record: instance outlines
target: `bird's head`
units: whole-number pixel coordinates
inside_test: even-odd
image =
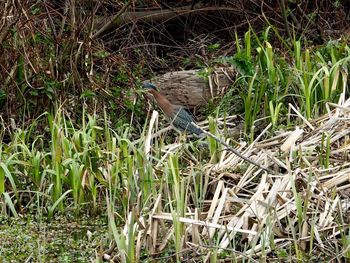
[[[157,91],[157,89],[155,85],[151,83],[145,82],[147,83],[143,83],[142,88],[145,90],[153,90]]]

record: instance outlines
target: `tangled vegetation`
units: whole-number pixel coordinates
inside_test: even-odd
[[[308,25],[325,26],[329,9],[321,4],[315,12],[311,6],[282,0],[276,8],[275,4],[252,1],[242,7],[249,16],[250,25],[235,28],[229,36],[213,30],[217,18],[227,22],[239,8],[218,6],[211,0],[199,6],[193,1],[193,16],[187,16],[188,28],[194,44],[183,45],[190,37],[184,35],[174,38],[184,20],[179,12],[182,3],[162,3],[165,9],[173,4],[175,15],[171,24],[156,12],[152,21],[131,16],[142,1],[106,3],[93,7],[67,2],[38,3],[14,1],[10,4],[1,3],[4,20],[0,37],[1,59],[0,128],[0,258],[5,260],[45,262],[49,260],[63,262],[111,261],[116,262],[217,262],[221,260],[245,262],[285,261],[289,262],[330,261],[343,262],[350,259],[349,202],[349,81],[350,49],[348,36],[341,31],[339,39],[326,41]],[[139,88],[141,81],[165,70],[195,68],[204,70],[199,75],[209,80],[215,67],[233,68],[238,74],[220,98],[214,98],[202,113],[199,125],[235,147],[246,156],[276,172],[271,174],[245,163],[210,137],[199,139],[170,132],[161,114],[146,107],[147,103]],[[196,12],[209,12],[214,6],[221,16],[208,15],[208,25],[195,35],[193,25],[205,24],[204,20],[195,17]],[[112,7],[117,28],[100,18],[107,7]],[[341,18],[346,16],[345,1],[334,1],[334,14]],[[301,18],[297,24],[285,21],[299,13]],[[241,121],[243,126],[238,137],[233,131]],[[151,11],[158,1],[149,1],[147,11]],[[278,6],[280,10],[275,20],[273,14]],[[35,251],[30,251],[30,244],[36,244]],[[60,225],[67,230],[61,236]],[[112,31],[121,39],[111,38]],[[18,242],[15,248],[8,244]],[[151,39],[159,44],[152,46]],[[41,230],[47,229],[47,237]],[[229,39],[230,47],[224,44]]]

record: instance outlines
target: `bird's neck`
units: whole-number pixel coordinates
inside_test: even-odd
[[[159,106],[168,117],[172,116],[174,110],[173,106],[166,97],[158,93],[157,91],[153,90],[149,90],[149,92],[153,95]]]

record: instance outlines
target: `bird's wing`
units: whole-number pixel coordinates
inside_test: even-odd
[[[175,106],[174,109],[174,113],[171,120],[173,125],[176,128],[182,131],[187,131],[192,133],[199,134],[198,135],[202,133],[202,130],[198,128],[194,125],[195,121],[192,115],[184,108],[180,106]]]
[[[185,121],[190,122],[195,122],[193,115],[185,108],[181,106],[177,105],[173,105],[174,107],[173,119],[174,118],[179,118]]]

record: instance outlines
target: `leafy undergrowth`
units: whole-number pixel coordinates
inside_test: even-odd
[[[20,138],[2,147],[1,173],[4,192],[1,199],[2,211],[17,218],[29,211],[46,219],[51,219],[50,223],[10,220],[4,216],[1,229],[2,255],[8,259],[24,260],[32,257],[34,261],[80,262],[92,257],[94,261],[110,260],[118,262],[217,262],[222,259],[237,261],[317,261],[346,260],[350,258],[349,207],[348,176],[350,167],[348,154],[349,112],[350,100],[346,100],[344,95],[328,114],[314,121],[306,121],[298,128],[278,132],[262,141],[271,127],[267,127],[253,143],[233,142],[244,155],[275,172],[268,173],[252,165],[245,164],[237,157],[210,138],[191,141],[182,136],[172,143],[164,142],[166,129],[156,132],[158,115],[155,111],[144,133],[139,141],[131,141],[98,124],[104,123],[91,117],[82,129],[74,129],[59,117],[65,125],[58,126],[59,136],[52,132],[52,148],[47,152],[44,147],[25,147]],[[222,127],[230,127],[234,116],[201,123],[201,126],[220,137],[223,133]],[[79,219],[87,207],[91,217],[73,222],[62,222],[55,214],[75,212]],[[109,223],[91,223],[101,210],[107,211]],[[93,233],[93,238],[88,238],[87,230]],[[34,191],[29,190],[29,186],[38,188]]]
[[[12,127],[10,139],[0,145],[0,207],[6,224],[2,224],[2,253],[10,262],[18,252],[19,260],[47,261],[49,256],[56,261],[77,261],[76,250],[81,252],[82,260],[91,259],[98,261],[106,260],[118,262],[210,262],[225,260],[234,262],[279,261],[345,261],[350,259],[349,204],[349,125],[348,72],[350,57],[350,50],[346,43],[333,46],[326,53],[302,51],[298,40],[294,44],[295,51],[293,63],[282,62],[266,39],[257,50],[256,71],[241,73],[234,85],[247,87],[241,94],[245,112],[244,132],[249,136],[249,143],[227,135],[233,133],[235,116],[220,118],[210,118],[199,125],[230,144],[247,157],[268,168],[267,172],[244,162],[210,137],[197,139],[180,135],[170,142],[168,129],[159,129],[159,115],[155,110],[136,141],[129,124],[112,129],[109,114],[105,111],[103,116],[83,113],[80,123],[61,107],[54,115],[46,113],[24,129]],[[52,224],[58,220],[57,215],[72,213],[78,218],[88,215],[92,222],[103,211],[107,214],[108,224],[100,224],[103,238],[108,231],[108,241],[96,234],[86,243],[84,219],[72,223]],[[5,217],[23,218],[32,213],[35,218],[43,218],[51,223],[36,223],[32,221],[11,221]],[[245,47],[239,54],[244,57],[251,56],[250,36],[246,34]],[[236,55],[230,63],[242,70],[244,62]],[[49,124],[43,132],[36,127],[44,118]],[[262,119],[266,125],[260,130],[254,127]],[[231,100],[229,91],[223,100]],[[64,240],[70,245],[61,249]],[[75,238],[82,233],[83,238]]]

